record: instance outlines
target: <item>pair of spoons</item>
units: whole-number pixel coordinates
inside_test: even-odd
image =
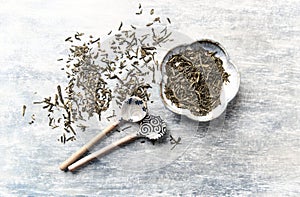
[[[120,145],[141,137],[147,138],[151,140],[156,140],[162,137],[166,134],[166,123],[158,116],[149,115],[147,112],[147,107],[145,102],[141,99],[137,97],[131,97],[126,100],[122,106],[121,110],[121,114],[117,121],[104,129],[103,131],[93,138],[58,167],[62,170],[66,170],[73,171],[77,169],[88,162],[96,158],[99,158],[112,150]],[[140,128],[137,132],[124,137],[113,143],[79,160],[78,159],[98,142],[118,125],[123,121],[134,122],[140,122]]]

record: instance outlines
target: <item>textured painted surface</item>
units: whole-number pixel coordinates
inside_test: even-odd
[[[55,91],[55,84],[62,83],[63,75],[58,70],[57,56],[66,48],[61,40],[77,31],[82,31],[103,36],[113,28],[117,28],[121,20],[127,23],[146,23],[134,17],[138,2],[62,1],[0,1],[0,84],[1,89],[0,116],[0,175],[0,196],[31,195],[35,196],[50,195],[120,195],[167,195],[240,196],[251,195],[274,196],[300,196],[300,96],[300,68],[299,64],[300,58],[300,2],[296,0],[238,1],[227,0],[207,1],[187,0],[189,1],[160,1],[142,2],[145,9],[153,7],[157,14],[170,16],[174,28],[194,39],[208,38],[219,41],[227,50],[232,59],[239,68],[242,76],[240,91],[238,96],[229,106],[224,116],[208,124],[200,124],[192,143],[183,155],[161,168],[150,171],[139,171],[121,170],[112,162],[99,161],[74,174],[58,171],[58,164],[85,140],[67,145],[61,145],[55,141],[57,134],[48,128],[46,121],[40,120],[38,124],[28,125],[31,113],[25,118],[21,118],[22,104],[30,106],[27,113],[36,112],[40,108],[30,105],[32,100]],[[33,95],[36,90],[39,95]]]

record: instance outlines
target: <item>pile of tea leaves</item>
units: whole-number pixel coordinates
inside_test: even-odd
[[[171,56],[165,65],[167,78],[165,85],[164,93],[169,100],[179,108],[188,109],[194,116],[205,116],[220,104],[220,98],[223,82],[229,82],[229,74],[224,69],[222,60],[214,55],[216,54],[208,51],[201,47],[195,49],[189,48],[178,54]]]
[[[77,129],[86,130],[87,126],[86,121],[96,115],[101,122],[104,112],[111,108],[112,102],[120,108],[126,97],[134,95],[142,98],[147,102],[150,98],[150,94],[147,93],[147,89],[151,87],[150,83],[155,83],[155,74],[158,70],[157,51],[163,43],[172,42],[171,35],[167,27],[171,22],[169,18],[163,18],[156,16],[153,9],[145,12],[139,4],[139,10],[136,14],[137,16],[145,13],[150,15],[151,21],[146,23],[142,32],[132,24],[131,25],[121,22],[117,31],[109,31],[110,39],[105,43],[109,45],[102,46],[104,42],[100,42],[100,37],[78,32],[74,35],[66,38],[65,41],[69,46],[67,55],[58,59],[62,64],[62,69],[65,73],[68,80],[68,85],[57,85],[57,92],[41,101],[35,101],[34,104],[41,104],[43,109],[48,111],[49,126],[53,129],[58,129],[63,132],[58,140],[63,143],[70,141],[76,140]],[[105,118],[109,121],[116,116],[114,110],[109,110],[113,113]]]

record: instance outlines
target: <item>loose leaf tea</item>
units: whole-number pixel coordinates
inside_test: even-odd
[[[170,136],[170,143],[174,145],[171,147],[171,151],[172,150],[179,144],[181,144],[181,137],[178,137],[177,140],[171,135]]]
[[[22,116],[24,117],[26,110],[27,106],[26,108],[26,105],[23,105],[22,112]]]
[[[168,17],[167,19],[168,23],[172,24],[171,23],[171,21]]]
[[[154,13],[154,9],[151,9],[150,11],[150,15],[153,15]]]
[[[111,30],[107,35],[111,35],[109,44],[107,46],[100,42],[100,38],[92,35],[87,36],[83,33],[79,32],[72,36],[66,37],[65,42],[69,45],[68,56],[56,59],[65,65],[60,69],[65,72],[68,82],[66,86],[57,85],[57,92],[41,101],[34,102],[34,104],[41,104],[43,109],[48,110],[48,124],[52,129],[63,128],[63,133],[58,141],[64,143],[75,140],[77,134],[76,129],[86,130],[88,126],[81,123],[96,115],[100,121],[111,121],[116,115],[114,110],[103,119],[102,116],[112,106],[112,101],[120,108],[124,100],[129,96],[137,96],[148,102],[151,95],[146,91],[151,87],[150,83],[155,83],[155,72],[158,70],[159,64],[156,57],[157,51],[161,44],[173,41],[169,38],[172,34],[168,29],[166,25],[160,22],[160,17],[156,17],[148,22],[146,26],[150,26],[155,23],[161,23],[162,31],[157,25],[155,28],[149,27],[145,30],[144,34],[138,34],[139,30],[134,25],[130,25],[128,30],[125,22],[120,22],[117,34],[113,34]],[[137,15],[141,15],[143,11],[140,4]],[[153,15],[154,11],[153,9],[146,13]]]
[[[215,53],[210,52],[200,47],[196,49],[189,48],[182,52],[170,57],[165,66],[166,70],[167,79],[164,92],[167,98],[168,99],[179,108],[188,109],[193,115],[200,116],[204,116],[206,115],[220,104],[220,98],[223,82],[229,82],[229,74],[224,69],[222,65],[223,64],[221,59],[215,56]]]

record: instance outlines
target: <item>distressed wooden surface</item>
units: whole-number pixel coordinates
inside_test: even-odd
[[[97,35],[104,35],[112,29],[118,28],[120,21],[127,23],[142,23],[139,19],[133,17],[139,2],[115,1],[0,1],[0,78],[1,82],[0,123],[0,196],[38,196],[49,195],[53,196],[66,195],[110,196],[139,195],[169,196],[173,195],[222,196],[300,196],[300,190],[300,99],[299,95],[300,71],[300,2],[296,0],[271,0],[261,1],[257,0],[235,1],[230,0],[200,1],[195,0],[179,1],[167,1],[140,1],[145,9],[154,8],[156,13],[171,18],[173,28],[195,39],[208,38],[219,41],[227,50],[232,59],[239,68],[242,77],[240,91],[235,100],[229,105],[225,115],[209,124],[200,124],[193,142],[181,156],[164,167],[150,171],[129,171],[117,169],[109,163],[90,165],[80,172],[74,174],[58,171],[58,164],[68,155],[81,145],[80,141],[67,145],[61,145],[55,140],[57,133],[53,133],[41,119],[39,124],[28,125],[29,118],[21,118],[21,111],[23,103],[29,105],[28,114],[37,109],[30,104],[34,98],[35,89],[41,95],[47,95],[55,91],[55,84],[62,82],[62,76],[57,73],[57,57],[65,48],[63,41],[65,37],[77,31],[82,31]]]

